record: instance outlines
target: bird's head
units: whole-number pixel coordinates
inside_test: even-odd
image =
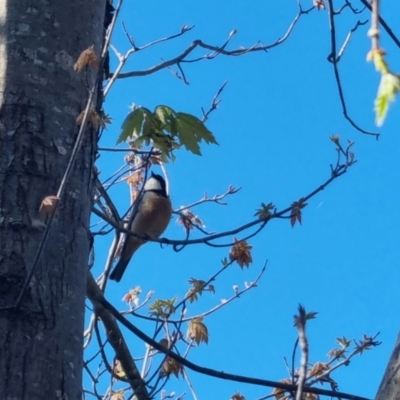
[[[146,182],[144,186],[144,191],[156,191],[160,192],[164,195],[166,196],[166,185],[165,181],[161,175],[155,174],[152,172],[150,177]]]

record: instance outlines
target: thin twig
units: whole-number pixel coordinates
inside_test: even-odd
[[[220,205],[226,205],[226,203],[221,203],[221,200],[230,195],[237,193],[242,188],[237,188],[237,189],[230,186],[226,192],[220,195],[214,195],[212,198],[208,197],[207,193],[204,194],[203,198],[189,205],[185,206],[182,207],[174,211],[174,212],[178,213],[183,211],[184,210],[190,209],[201,204],[203,204],[207,202],[214,202]]]
[[[273,43],[268,45],[263,45],[261,42],[257,42],[253,45],[247,48],[241,48],[229,51],[225,49],[226,46],[233,36],[235,32],[231,32],[226,42],[221,46],[216,46],[205,43],[200,40],[195,40],[179,55],[171,59],[149,68],[145,70],[133,71],[125,73],[121,73],[122,68],[131,54],[139,48],[129,50],[120,60],[120,63],[116,70],[112,76],[111,80],[128,78],[133,77],[149,75],[170,66],[184,62],[192,63],[207,59],[212,59],[219,55],[232,56],[240,56],[247,53],[261,51],[265,52],[281,44],[288,39],[298,21],[302,15],[307,14],[316,8],[314,6],[304,11],[299,3],[299,11],[284,35]],[[208,50],[212,50],[214,53],[210,54],[206,54],[201,57],[189,60],[185,59],[197,46]],[[108,93],[110,82],[105,89],[105,93]]]
[[[203,108],[201,108],[203,115],[202,122],[205,123],[211,113],[212,112],[217,109],[221,101],[219,98],[219,97],[224,89],[228,82],[229,81],[225,81],[214,96],[212,100],[211,106],[207,112],[205,112]]]
[[[293,348],[292,355],[291,363],[292,367],[291,378],[292,376],[292,384],[295,384],[296,381],[295,376],[295,358],[297,349],[299,342],[299,338],[297,337]]]
[[[198,398],[195,391],[192,383],[185,369],[183,369],[183,372],[182,372],[185,379],[192,394],[192,396],[194,400],[198,400]]]
[[[380,15],[379,17],[379,21],[382,26],[385,30],[389,36],[397,46],[398,47],[400,48],[400,41],[383,18]],[[368,1],[366,0],[360,0],[364,5],[367,8],[371,11],[372,11],[372,7]]]
[[[291,212],[294,206],[290,206],[280,211],[277,211],[263,219],[257,219],[231,230],[196,239],[184,240],[175,240],[164,238],[150,238],[139,235],[119,225],[111,218],[97,210],[93,209],[94,213],[103,219],[115,228],[128,235],[162,244],[172,245],[177,252],[179,246],[183,246],[204,243],[210,246],[223,247],[231,246],[234,243],[219,245],[211,243],[212,241],[229,236],[235,235],[243,231],[251,228],[257,225],[260,225],[256,232],[248,236],[251,237],[265,227],[270,220],[277,218],[289,218],[291,217],[286,215]],[[352,160],[350,161],[346,160],[345,164],[341,165],[332,171],[330,178],[310,193],[302,198],[304,202],[315,196],[318,193],[322,191],[336,179],[347,172],[348,168],[352,166],[356,161]]]
[[[180,363],[184,366],[192,370],[202,374],[222,379],[245,383],[267,387],[277,388],[289,391],[297,391],[297,386],[280,382],[254,378],[217,371],[209,368],[203,367],[191,362],[172,351],[167,349],[151,338],[124,317],[119,313],[117,309],[102,296],[96,299],[123,325],[131,332],[139,338],[149,344],[156,349],[172,358]],[[346,393],[306,386],[304,388],[304,392],[328,396],[350,400],[368,400],[366,398]]]
[[[104,98],[106,97],[116,80],[120,77],[121,73],[120,73],[123,68],[131,55],[136,52],[140,51],[157,44],[163,42],[176,38],[180,36],[193,29],[195,26],[190,27],[186,26],[182,27],[180,32],[176,34],[163,38],[156,40],[145,45],[141,47],[136,46],[133,41],[132,37],[125,31],[126,34],[132,46],[132,47],[125,55],[121,55],[113,46],[112,48],[115,52],[118,59],[119,59],[119,63],[115,72],[111,74],[111,78],[104,89]]]
[[[227,299],[223,301],[219,304],[208,310],[202,313],[189,317],[185,318],[181,317],[179,320],[175,320],[169,319],[168,322],[174,324],[188,322],[191,320],[207,316],[222,308],[248,291],[256,287],[261,278],[265,272],[268,260],[267,260],[264,265],[260,272],[254,281],[245,286],[242,290],[238,290],[234,295]],[[121,315],[129,314],[129,313],[139,318],[150,321],[158,321],[157,318],[147,316],[136,313],[136,310],[131,310],[133,311],[122,312]],[[204,285],[205,287],[215,280],[217,276],[227,269],[229,265],[234,262],[230,262],[230,263],[216,272]],[[185,304],[190,297],[190,294],[187,294],[184,299],[175,306],[175,310],[176,309]]]
[[[295,315],[295,326],[297,327],[298,333],[299,344],[301,349],[301,359],[299,371],[299,375],[297,383],[296,400],[302,400],[303,397],[304,387],[307,375],[308,353],[308,342],[305,330],[306,322],[306,312],[304,308],[299,304],[299,315]]]
[[[359,26],[365,25],[368,21],[367,19],[366,21],[360,22],[362,21],[357,21],[356,25],[350,30],[341,48],[340,49],[338,54],[336,58],[336,62],[339,63],[340,60],[350,40],[353,33],[357,30]]]
[[[330,28],[331,40],[331,52],[328,57],[328,61],[332,63],[340,100],[342,107],[342,111],[345,118],[356,130],[367,135],[371,135],[378,139],[380,135],[378,133],[367,131],[363,129],[355,123],[348,113],[342,86],[339,72],[338,67],[336,45],[336,32],[334,16],[333,4],[333,0],[327,0],[328,6],[328,15]]]

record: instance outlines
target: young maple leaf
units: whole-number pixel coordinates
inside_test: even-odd
[[[234,237],[234,242],[235,242],[230,251],[229,256],[229,257],[231,261],[235,261],[239,264],[240,268],[247,267],[252,263],[252,259],[251,250],[253,246],[249,245],[246,240],[241,240],[241,241],[235,238]]]
[[[183,367],[179,362],[175,360],[168,356],[162,365],[160,373],[163,376],[169,376],[170,374],[174,374],[178,379],[180,373],[183,375]]]
[[[308,376],[319,376],[330,370],[331,368],[329,365],[329,364],[321,362],[316,362],[310,369],[308,373]]]
[[[202,322],[203,318],[202,317],[198,317],[191,320],[189,323],[187,334],[188,337],[193,340],[194,340],[199,346],[200,342],[208,343],[208,331],[206,325]]]
[[[139,302],[139,296],[141,293],[141,289],[138,285],[136,288],[129,290],[129,292],[123,296],[122,300],[126,302],[127,304],[131,305],[132,303],[136,305],[134,306],[138,306]]]
[[[190,209],[181,209],[179,213],[179,217],[177,220],[178,225],[180,225],[184,227],[186,231],[190,231],[194,229],[195,226],[202,227],[204,228],[205,226],[202,220],[196,215],[192,213]]]
[[[198,299],[198,296],[201,296],[206,287],[206,282],[202,280],[197,280],[193,278],[192,278],[188,281],[192,286],[185,296],[185,297],[189,299],[190,303],[192,303]]]
[[[301,225],[302,220],[302,216],[301,209],[305,207],[308,204],[304,202],[304,199],[299,199],[301,200],[292,203],[291,208],[292,208],[291,211],[290,220],[292,228],[293,227],[297,220]]]
[[[266,203],[261,203],[261,208],[256,210],[256,212],[254,215],[258,217],[260,219],[267,219],[271,214],[271,209],[272,211],[275,207],[274,204],[270,202],[271,203],[265,204]]]

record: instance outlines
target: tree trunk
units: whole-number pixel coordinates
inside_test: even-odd
[[[78,130],[75,119],[85,107],[89,86],[93,85],[97,71],[76,73],[72,67],[81,52],[92,45],[99,56],[103,40],[104,0],[74,0],[62,1],[40,0],[0,0],[0,279],[0,399],[24,400],[62,399],[75,400],[81,398],[82,340],[87,263],[90,246],[89,217],[90,219],[93,163],[96,150],[97,132],[88,128],[65,193],[60,203],[36,271],[18,310],[8,309],[15,303],[31,267],[43,235],[43,227],[38,221],[38,209],[44,197],[56,194],[71,154]]]
[[[376,400],[396,400],[400,399],[400,333],[397,338],[395,346],[393,350],[388,364],[377,394]]]

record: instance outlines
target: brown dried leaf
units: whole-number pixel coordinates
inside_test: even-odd
[[[125,391],[124,390],[120,390],[118,391],[113,393],[110,400],[124,400],[124,395]]]
[[[143,183],[144,177],[141,169],[131,174],[126,178],[126,182],[130,185],[132,189],[131,191],[132,203],[136,200],[140,193],[140,187]]]
[[[138,286],[133,289],[129,290],[129,292],[123,296],[122,300],[128,304],[134,303],[136,306],[139,301],[139,296],[141,293],[141,288]]]
[[[327,363],[317,362],[311,367],[311,368],[309,371],[309,375],[307,376],[315,376],[317,377],[323,374],[331,369],[329,365]]]
[[[301,209],[303,208],[308,204],[304,202],[304,199],[299,199],[301,200],[292,203],[291,208],[292,206],[290,220],[292,228],[296,223],[298,221],[301,225],[302,220],[302,216]]]
[[[55,196],[46,196],[42,201],[39,210],[40,215],[42,219],[43,220],[54,212],[56,206],[60,199],[59,197]]]
[[[93,117],[96,120],[92,121],[91,122],[94,127],[95,125],[104,129],[107,129],[107,125],[110,124],[111,124],[111,118],[106,114],[102,112],[98,113],[96,112]]]
[[[334,348],[328,352],[328,357],[331,359],[340,359],[345,358],[345,355],[346,351],[343,347],[342,349]]]
[[[205,289],[206,285],[206,282],[202,280],[197,280],[193,278],[192,278],[188,281],[192,286],[192,287],[187,293],[185,296],[190,302],[191,303],[198,300],[198,296],[202,294]]]
[[[92,45],[81,53],[76,62],[74,66],[74,70],[78,72],[80,72],[82,69],[86,67],[97,68],[99,64],[98,59],[94,51],[94,46]]]
[[[198,216],[193,214],[189,209],[182,209],[181,211],[180,209],[178,220],[177,218],[177,223],[185,228],[186,232],[187,231],[193,230],[195,226],[203,227],[205,226],[203,222]]]
[[[169,375],[174,373],[175,377],[179,378],[179,374],[183,375],[183,368],[181,364],[175,360],[169,357],[168,356],[162,365],[161,370],[161,374],[164,376],[169,376]]]
[[[274,395],[275,399],[276,400],[285,400],[289,399],[289,396],[285,395],[285,390],[280,388],[275,388],[272,393]],[[289,379],[284,379],[279,382],[287,384],[292,384],[292,381]]]
[[[83,111],[77,116],[76,121],[76,125],[79,126],[82,124],[85,112],[86,111]]]
[[[198,317],[191,320],[190,320],[188,328],[187,335],[190,339],[194,340],[199,346],[200,342],[208,343],[208,332],[207,328],[203,322],[202,323],[203,318],[202,317]]]
[[[229,254],[229,257],[231,261],[236,261],[243,270],[244,265],[245,266],[247,267],[252,263],[252,259],[251,250],[253,246],[249,245],[246,240],[241,240],[241,241],[235,238],[234,239],[235,244],[232,247]]]
[[[126,182],[131,186],[133,186],[137,190],[142,183],[143,182],[143,178],[141,170],[139,170],[131,174],[126,178]]]
[[[149,161],[154,165],[161,165],[163,163],[161,155],[154,155],[150,157]]]
[[[104,129],[106,128],[106,124],[112,123],[111,122],[110,118],[106,115],[97,113],[94,109],[90,109],[88,113],[87,119],[87,123],[91,125],[96,130],[100,127]],[[76,121],[77,126],[79,126],[82,124],[85,113],[85,111],[83,111],[77,116]]]

